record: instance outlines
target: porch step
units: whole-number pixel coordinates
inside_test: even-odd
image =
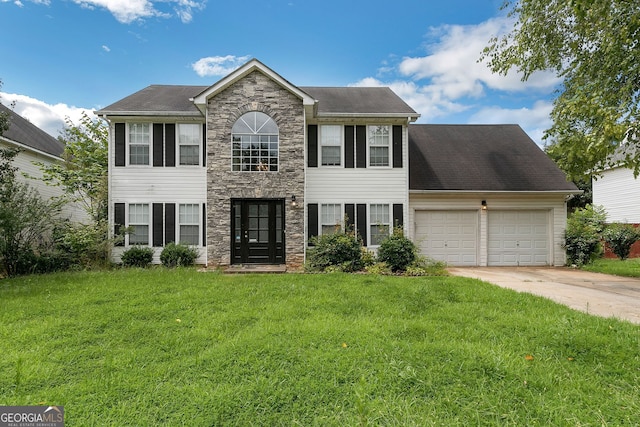
[[[239,264],[237,265],[232,265],[224,269],[224,272],[230,274],[245,274],[249,273],[254,274],[267,273],[285,273],[287,269],[286,265],[253,264]]]

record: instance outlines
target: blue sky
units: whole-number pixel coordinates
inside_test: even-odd
[[[15,111],[56,137],[66,116],[76,121],[82,111],[102,108],[151,84],[212,84],[249,59],[255,57],[294,84],[302,86],[389,86],[421,115],[420,123],[518,123],[540,144],[543,130],[550,126],[551,99],[559,81],[551,73],[539,73],[523,84],[516,72],[506,76],[493,75],[478,59],[481,51],[491,37],[508,31],[514,25],[499,8],[503,0],[451,0],[447,1],[413,0],[326,0],[322,1],[294,0],[201,1],[196,0],[0,0],[0,23],[4,36],[0,48],[0,100],[6,104],[16,100]]]

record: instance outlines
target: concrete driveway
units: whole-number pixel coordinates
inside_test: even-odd
[[[635,279],[582,271],[564,267],[450,267],[449,272],[453,275],[475,278],[504,287],[545,297],[575,309],[594,315],[606,317],[612,317],[640,324],[640,279]]]

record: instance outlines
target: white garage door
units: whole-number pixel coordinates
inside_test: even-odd
[[[548,234],[549,213],[545,211],[488,211],[488,266],[526,266],[549,265],[549,239]]]
[[[478,211],[416,211],[415,217],[416,229],[416,243],[419,247],[422,254],[437,260],[444,261],[451,266],[477,266]]]

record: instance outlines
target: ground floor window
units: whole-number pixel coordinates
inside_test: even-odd
[[[134,245],[149,245],[149,204],[129,204],[129,227],[131,227],[131,232],[129,235],[129,244]]]
[[[321,220],[321,234],[324,235],[333,234],[337,232],[341,229],[342,221],[342,208],[340,204],[321,204],[321,212],[320,216]]]
[[[385,238],[389,236],[390,230],[390,223],[389,204],[370,204],[370,229],[371,245],[375,246],[379,245]]]
[[[199,245],[199,231],[200,227],[199,210],[199,204],[179,204],[179,241],[181,244],[194,245]]]

